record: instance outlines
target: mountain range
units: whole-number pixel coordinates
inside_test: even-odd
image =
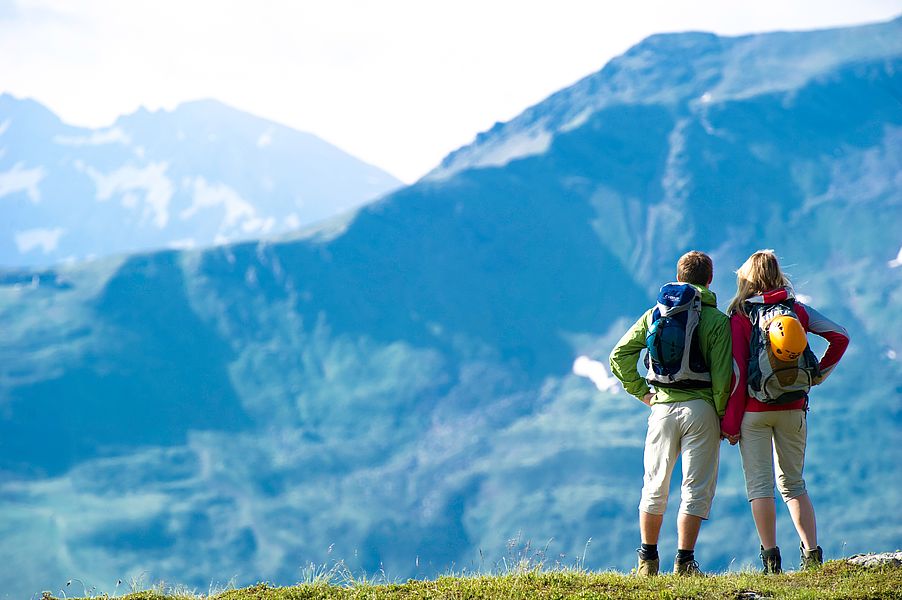
[[[120,118],[110,127],[91,129],[67,125],[40,103],[4,94],[0,96],[0,197],[3,218],[0,222],[0,266],[42,266],[152,249],[205,247],[245,239],[274,237],[348,211],[403,185],[397,179],[316,137],[240,111],[213,100],[187,102],[170,111],[142,109]]]
[[[283,238],[137,254],[0,275],[0,575],[9,598],[62,586],[74,576],[110,593],[117,579],[176,580],[205,592],[212,583],[297,582],[313,566],[341,561],[356,573],[402,578],[498,568],[525,560],[625,571],[634,565],[646,408],[617,388],[607,370],[607,356],[619,336],[650,305],[683,251],[708,251],[716,262],[713,288],[723,309],[734,290],[733,272],[754,249],[775,247],[803,299],[850,330],[852,344],[831,378],[811,395],[806,479],[817,510],[820,540],[827,557],[900,547],[902,526],[887,510],[902,501],[900,464],[893,451],[902,440],[902,273],[898,259],[902,235],[902,19],[888,23],[810,32],[781,32],[731,38],[696,32],[652,36],[592,75],[455,151],[425,179],[364,207]],[[757,562],[758,542],[748,508],[737,449],[723,445],[717,498],[696,554],[705,569],[740,568]],[[786,512],[779,508],[779,544],[790,549],[798,543]],[[660,546],[675,551],[672,502]]]

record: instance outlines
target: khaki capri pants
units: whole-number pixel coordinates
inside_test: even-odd
[[[805,411],[800,409],[759,412],[745,412],[741,426],[740,451],[749,501],[761,498],[773,498],[775,482],[784,502],[805,494],[807,490],[802,476],[805,455],[807,432],[807,421]]]
[[[672,472],[678,457],[682,454],[681,512],[707,520],[715,491],[718,471],[720,443],[720,421],[713,406],[704,400],[697,399],[682,402],[653,404],[649,418],[644,457],[645,474],[639,510],[647,513],[659,515],[665,514]]]

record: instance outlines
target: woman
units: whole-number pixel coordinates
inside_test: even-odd
[[[845,352],[850,338],[845,329],[795,299],[791,283],[783,273],[772,249],[753,253],[737,272],[737,292],[728,308],[731,324],[735,380],[722,425],[723,436],[732,444],[739,443],[748,496],[761,545],[761,555],[765,573],[781,573],[781,560],[776,541],[776,526],[774,454],[777,466],[776,484],[787,507],[800,538],[802,568],[818,567],[823,561],[822,549],[818,546],[815,513],[802,476],[806,444],[807,387],[823,382]],[[781,397],[778,404],[765,393],[761,372],[769,369],[773,375],[767,381],[783,380],[783,373],[795,371],[789,378],[804,383]],[[819,362],[807,346],[807,331],[827,339],[829,346]],[[802,344],[797,348],[785,348],[780,345],[791,343]],[[795,340],[790,336],[797,330]],[[752,356],[753,345],[757,355]]]

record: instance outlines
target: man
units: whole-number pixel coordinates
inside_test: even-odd
[[[713,278],[713,265],[709,255],[691,250],[677,262],[677,284],[664,285],[656,307],[649,310],[626,332],[609,357],[612,371],[627,391],[651,407],[644,456],[645,473],[639,512],[641,546],[638,550],[638,576],[657,575],[659,564],[657,543],[666,507],[672,470],[678,457],[682,452],[682,498],[678,519],[678,550],[674,563],[674,573],[684,575],[701,574],[693,552],[701,524],[708,516],[716,485],[721,435],[720,424],[728,399],[732,373],[732,354],[729,319],[716,306],[716,296],[708,288]],[[650,344],[648,381],[639,374],[636,362]],[[672,329],[680,310],[689,315],[682,329]],[[681,342],[673,332],[687,331],[685,346]],[[654,384],[656,391],[651,393],[649,382]],[[678,355],[668,357],[667,350]]]

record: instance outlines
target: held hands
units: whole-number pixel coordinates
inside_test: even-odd
[[[729,441],[730,445],[736,445],[740,439],[740,434],[733,435],[729,434],[722,430],[721,433],[721,440],[725,439]]]

